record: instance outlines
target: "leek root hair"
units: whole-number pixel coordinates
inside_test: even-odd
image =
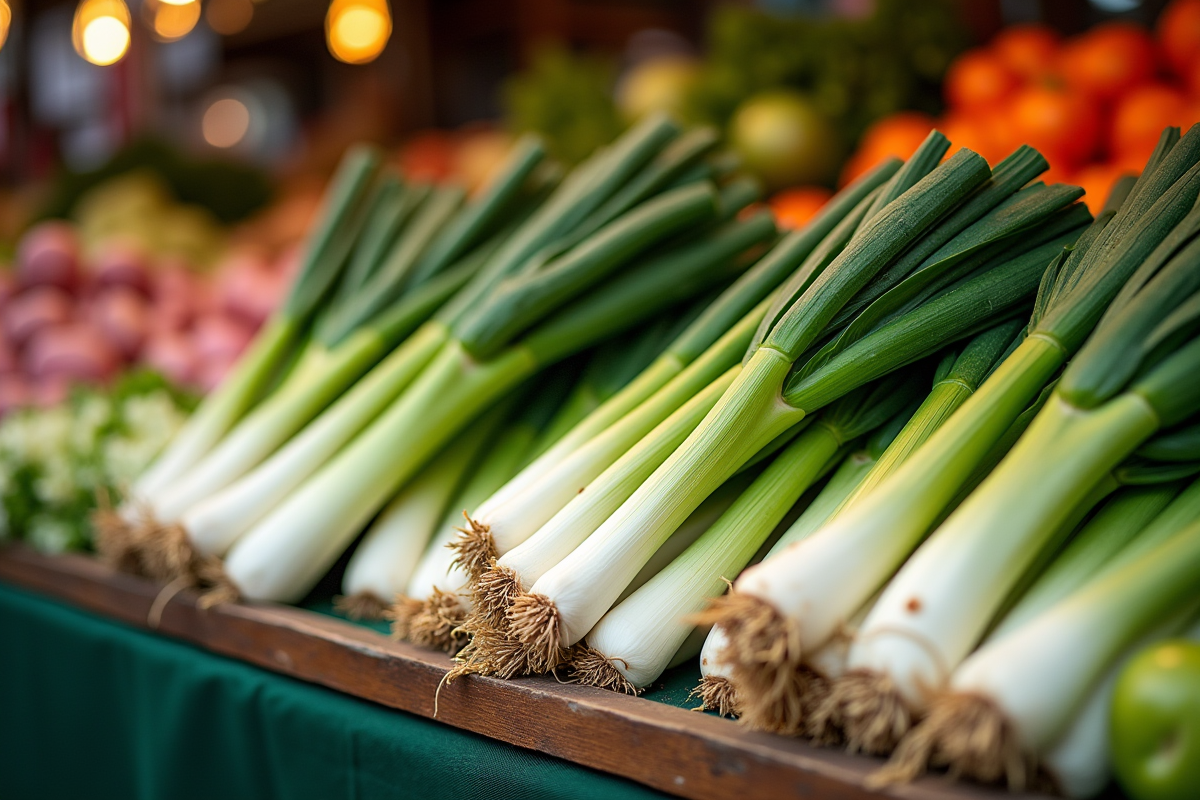
[[[730,591],[712,602],[709,608],[694,619],[699,624],[721,625],[728,638],[728,643],[720,658],[729,664],[740,702],[740,716],[746,724],[756,729],[797,732],[801,729],[803,714],[801,703],[802,688],[798,679],[802,673],[800,638],[797,624],[780,613],[770,604],[752,595]]]
[[[92,513],[90,519],[94,535],[94,545],[100,560],[117,571],[136,574],[141,570],[133,538],[132,526],[123,514],[113,508],[107,492],[101,489],[96,492],[96,508]]]
[[[235,583],[229,577],[225,571],[223,561],[215,556],[194,559],[191,567],[200,586],[204,588],[198,603],[200,607],[206,609],[220,604],[237,602],[240,598],[240,593]]]
[[[435,587],[429,597],[421,604],[421,608],[411,619],[408,626],[408,639],[414,643],[453,654],[462,649],[466,642],[466,636],[458,630],[466,617],[467,610],[462,600],[456,593],[444,591]]]
[[[456,528],[460,535],[447,546],[456,553],[454,564],[461,568],[474,583],[494,562],[498,556],[497,549],[488,525],[476,521],[464,510],[463,515],[466,523],[464,527]]]
[[[700,683],[689,693],[689,700],[693,697],[697,698],[701,704],[696,710],[705,711],[715,711],[720,715],[726,717],[737,716],[739,712],[738,695],[733,683],[728,678],[717,675],[702,676]]]
[[[158,581],[167,582],[189,577],[195,578],[195,564],[197,556],[183,527],[177,524],[161,525],[144,518],[142,531],[136,536],[138,555],[142,569],[147,576]]]
[[[506,613],[514,601],[524,590],[514,570],[494,562],[490,568],[482,572],[473,583],[473,614],[478,615],[482,623],[501,631],[508,631],[508,621]]]
[[[571,671],[571,682],[583,684],[635,696],[642,691],[626,678],[607,656],[599,651],[581,643],[572,648],[571,655],[567,665]]]
[[[1003,711],[987,698],[976,694],[958,693],[945,695],[934,701],[927,717],[904,738],[888,763],[868,777],[868,785],[874,788],[913,781],[929,767],[948,767],[952,775],[987,783],[1005,782],[1014,791],[1024,790],[1035,773],[1035,767],[1021,749],[1017,733]]]
[[[534,670],[529,658],[530,652],[528,648],[516,639],[501,631],[485,627],[470,630],[471,640],[458,655],[459,665],[451,671],[450,676],[455,677],[470,674],[478,674],[495,676],[504,679],[509,679],[531,674]]]
[[[404,595],[397,595],[393,603],[385,613],[383,617],[391,622],[391,634],[393,638],[408,640],[410,633],[412,621],[422,609],[423,601]]]
[[[866,670],[854,670],[834,681],[825,700],[814,714],[810,726],[810,733],[820,741],[831,742],[841,737],[849,751],[877,755],[890,755],[914,724],[912,710],[890,678],[883,674]]]
[[[550,671],[564,662],[566,650],[562,645],[563,639],[559,612],[554,602],[543,594],[523,593],[515,598],[507,613],[509,628],[512,637],[526,647],[529,652],[528,658],[535,671],[541,673]]]
[[[334,608],[352,620],[375,620],[384,619],[387,612],[390,607],[389,603],[371,591],[361,591],[348,596],[339,596],[334,599]]]

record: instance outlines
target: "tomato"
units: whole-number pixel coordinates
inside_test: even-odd
[[[1200,0],[1174,0],[1161,14],[1156,25],[1156,35],[1165,59],[1177,75],[1184,76],[1200,61]]]
[[[1152,79],[1156,69],[1156,54],[1153,41],[1142,28],[1128,23],[1115,22],[1101,25],[1070,41],[1062,48],[1059,59],[1059,69],[1068,86],[1086,95],[1102,100],[1112,100],[1133,87]]]
[[[1084,201],[1093,215],[1099,214],[1104,205],[1113,186],[1120,177],[1129,172],[1114,164],[1093,164],[1085,167],[1072,175],[1066,182],[1082,187],[1085,191]]]
[[[437,181],[446,178],[452,171],[455,146],[451,136],[443,131],[427,130],[416,133],[400,148],[399,161],[406,176],[415,180]]]
[[[906,159],[913,154],[934,127],[934,120],[921,112],[905,111],[888,116],[872,124],[863,135],[857,151],[845,165],[839,181],[840,185],[845,185],[863,173],[890,157]]]
[[[1027,80],[1040,79],[1053,71],[1059,48],[1059,37],[1053,29],[1042,25],[1028,24],[1010,26],[1000,31],[991,41],[990,48],[997,58],[1008,67],[1011,72]]]
[[[838,155],[836,133],[826,118],[801,94],[787,90],[775,90],[757,94],[743,102],[735,112],[730,122],[730,142],[748,168],[760,176],[769,187],[779,187],[803,183],[816,183],[827,179]]]
[[[952,113],[943,118],[936,126],[952,143],[948,156],[951,155],[962,146],[981,154],[993,167],[1010,152],[1012,148],[1006,149],[987,117],[977,114]]]
[[[785,190],[774,195],[768,202],[780,228],[791,230],[801,227],[809,222],[829,200],[832,194],[827,188],[816,186],[805,186]]]
[[[1179,126],[1185,131],[1196,120],[1189,117],[1190,108],[1188,99],[1181,91],[1163,84],[1148,84],[1135,89],[1121,98],[1115,108],[1111,132],[1111,151],[1115,154],[1145,161],[1149,157],[1158,141],[1164,128],[1171,126]]]
[[[1018,84],[1018,78],[1003,61],[988,51],[976,49],[965,53],[952,63],[944,78],[944,91],[947,102],[953,107],[959,109],[988,108],[1000,102],[1014,91]]]
[[[1021,91],[1014,99],[1009,113],[1011,130],[1018,139],[1038,149],[1054,165],[1066,168],[1088,162],[1098,147],[1100,130],[1099,115],[1093,104],[1083,97],[1070,91],[1046,86],[1031,86]]]
[[[1121,670],[1113,695],[1109,735],[1114,769],[1118,782],[1134,800],[1194,800],[1200,787],[1200,643],[1184,640],[1170,640],[1148,648],[1137,655]]]

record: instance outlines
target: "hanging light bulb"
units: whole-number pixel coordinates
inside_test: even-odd
[[[0,48],[2,48],[7,39],[11,25],[12,13],[11,8],[7,0],[0,0]]]
[[[166,42],[178,40],[192,31],[200,19],[201,11],[199,0],[148,0],[144,0],[142,7],[143,20],[153,32],[157,40]]]
[[[338,60],[351,64],[363,64],[375,60],[384,48],[392,32],[392,20],[387,0],[331,0],[326,19],[326,34],[329,50]]]
[[[75,50],[87,61],[100,66],[112,65],[122,59],[129,49],[131,20],[128,8],[122,0],[81,0],[75,12],[72,28],[72,39]]]

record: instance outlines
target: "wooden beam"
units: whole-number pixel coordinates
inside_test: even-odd
[[[890,797],[918,800],[988,800],[1032,798],[932,778],[880,794],[864,788],[864,778],[880,762],[812,746],[802,741],[747,730],[731,721],[650,701],[539,677],[508,681],[472,676],[438,688],[452,663],[445,655],[389,639],[369,629],[302,609],[272,604],[231,604],[203,611],[190,591],[160,598],[162,588],[148,581],[116,572],[90,558],[76,555],[48,557],[21,546],[0,547],[0,580],[59,599],[95,613],[143,628],[150,627],[151,608],[162,599],[157,631],[258,666],[430,719],[435,718],[449,725],[620,776],[691,800],[776,800],[788,796],[842,800]]]

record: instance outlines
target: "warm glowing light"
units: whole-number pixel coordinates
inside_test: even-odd
[[[169,5],[178,6],[199,5],[199,0],[160,0],[161,3]]]
[[[228,148],[235,146],[244,139],[250,127],[251,118],[250,111],[244,103],[234,98],[223,98],[213,102],[204,113],[202,120],[202,133],[206,142],[215,147]]]
[[[249,25],[253,17],[254,7],[252,0],[210,0],[206,5],[205,16],[209,26],[217,33],[223,35],[233,35],[239,33]]]
[[[386,0],[332,0],[326,18],[326,33],[328,46],[332,54],[341,61],[352,64],[363,64],[374,60],[383,50],[390,36],[392,28],[391,15]]]
[[[180,39],[192,31],[198,22],[201,14],[200,4],[198,0],[182,3],[165,0],[146,0],[142,10],[149,18],[150,25],[156,37],[162,41],[172,41]]]
[[[101,66],[113,65],[127,53],[130,43],[130,14],[123,0],[81,0],[74,17],[72,31],[73,44],[77,52],[89,62]]]
[[[2,48],[8,36],[11,25],[11,21],[12,15],[11,8],[7,0],[0,0],[0,48]]]

